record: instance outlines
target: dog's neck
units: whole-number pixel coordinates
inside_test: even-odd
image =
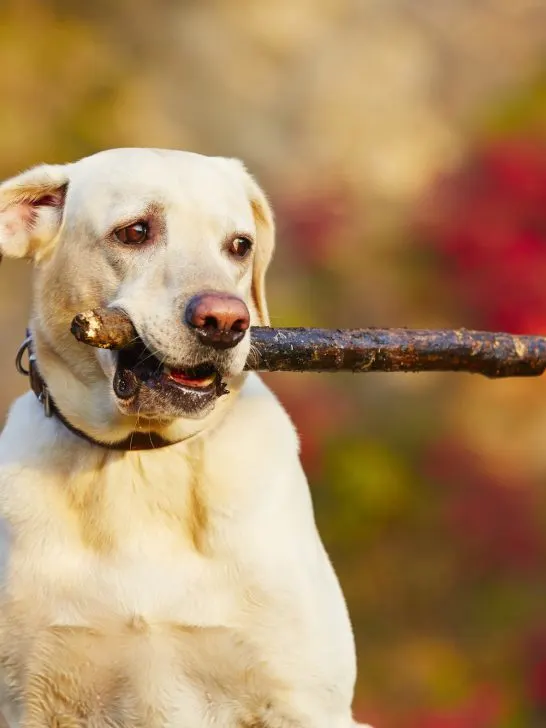
[[[47,385],[38,368],[37,360],[30,331],[27,330],[26,337],[17,354],[16,365],[19,372],[29,377],[30,386],[43,408],[45,417],[55,417],[72,433],[94,445],[113,450],[128,451],[149,450],[171,446],[187,438],[173,440],[167,439],[153,431],[144,432],[140,431],[133,431],[122,440],[111,442],[102,441],[77,428],[64,416],[51,394]],[[24,368],[23,357],[28,351],[28,368]]]
[[[61,388],[53,386],[53,392],[49,385],[50,376],[43,375],[38,363],[34,342],[31,332],[27,329],[27,335],[17,354],[16,361],[17,370],[29,378],[30,387],[43,407],[44,416],[57,418],[68,431],[95,446],[118,451],[130,451],[153,450],[172,446],[192,439],[200,434],[202,428],[196,423],[191,427],[176,421],[167,425],[163,423],[161,433],[155,430],[152,423],[143,419],[123,427],[93,428],[86,422],[81,426],[82,416],[77,412],[78,401],[87,402],[92,395],[84,384],[77,381],[69,371],[65,372],[66,379],[72,379],[77,389],[82,390],[77,397],[70,396],[70,410],[68,400],[64,402]],[[28,367],[23,363],[26,355],[28,359]],[[55,383],[55,376],[50,378]]]

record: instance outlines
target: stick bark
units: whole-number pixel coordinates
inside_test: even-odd
[[[246,366],[246,370],[263,371],[327,372],[349,371],[354,372],[409,372],[454,371],[475,373],[494,378],[542,375],[546,368],[546,338],[538,336],[522,336],[462,329],[450,330],[414,330],[399,328],[337,329],[252,327],[251,332],[251,349]],[[73,320],[71,330],[77,340],[92,346],[109,349],[121,349],[132,345],[139,337],[127,313],[117,309],[102,308],[79,314]]]

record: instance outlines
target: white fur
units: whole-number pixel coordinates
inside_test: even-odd
[[[286,412],[257,375],[240,375],[242,354],[234,362],[233,392],[202,420],[169,422],[163,435],[192,434],[193,438],[167,448],[140,452],[110,452],[76,437],[55,419],[48,419],[31,392],[15,402],[0,440],[0,509],[3,519],[2,538],[8,549],[3,568],[2,656],[15,693],[4,692],[3,713],[13,727],[51,726],[49,699],[43,675],[52,669],[67,691],[90,689],[81,700],[92,706],[113,665],[123,677],[116,712],[108,722],[94,714],[80,724],[62,715],[56,726],[138,726],[156,728],[350,728],[355,669],[354,643],[346,607],[336,578],[316,529],[307,482],[299,461],[297,436]],[[137,170],[150,160],[138,150],[123,150],[136,180],[128,191],[115,151],[70,166],[67,206],[54,252],[44,255],[43,272],[38,271],[35,301],[42,305],[46,280],[60,265],[46,262],[66,255],[83,221],[102,229],[105,217],[113,214],[109,200],[117,196],[126,211],[138,205],[134,191],[151,199],[160,196],[173,208],[168,196],[178,184],[181,213],[169,233],[193,270],[192,289],[215,278],[251,302],[246,273],[240,281],[212,247],[207,228],[222,236],[222,224],[252,226],[240,192],[252,183],[239,165],[223,162],[240,187],[220,180],[212,190],[206,158],[190,155],[151,164],[140,178]],[[78,345],[66,355],[47,348],[64,318],[56,309],[43,319],[37,309],[36,336],[43,335],[44,368],[56,399],[87,432],[120,437],[136,423],[116,409],[110,389],[108,355]],[[146,272],[134,271],[107,295],[122,298],[137,321],[164,307],[164,321],[171,321],[170,298],[153,276],[163,262],[159,256]],[[202,267],[192,249],[191,232],[200,229]],[[89,632],[89,653],[78,653],[79,638]],[[183,180],[189,164],[193,168],[194,186]],[[219,217],[207,220],[211,198]],[[206,177],[205,190],[195,184],[195,174]],[[81,286],[92,268],[80,266]],[[69,365],[84,357],[76,374]],[[101,177],[101,188],[93,186],[94,175]]]

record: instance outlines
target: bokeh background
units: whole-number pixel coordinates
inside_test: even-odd
[[[112,146],[161,146],[242,157],[269,193],[277,214],[280,241],[268,288],[274,325],[468,327],[546,334],[546,0],[214,0],[94,0],[3,0],[0,4],[0,168],[2,178],[40,161],[63,162]],[[297,422],[321,531],[344,587],[355,628],[360,659],[355,711],[378,728],[536,728],[546,725],[546,380],[491,381],[468,375],[278,375],[267,377]],[[15,374],[12,362],[29,313],[29,266],[5,262],[0,270],[1,414],[27,383]]]

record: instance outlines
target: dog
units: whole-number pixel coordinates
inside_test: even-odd
[[[298,437],[286,411],[258,376],[243,370],[250,353],[249,326],[269,324],[264,279],[274,248],[274,218],[263,191],[238,160],[160,149],[108,149],[68,165],[40,165],[0,185],[0,253],[33,261],[33,302],[29,340],[32,389],[13,404],[0,440],[0,489],[2,594],[0,618],[1,712],[9,728],[348,728],[356,725],[351,713],[356,667],[353,633],[342,591],[316,528],[308,485],[300,463]],[[101,306],[121,308],[133,321],[139,340],[118,354],[77,343],[69,329],[74,314]]]

